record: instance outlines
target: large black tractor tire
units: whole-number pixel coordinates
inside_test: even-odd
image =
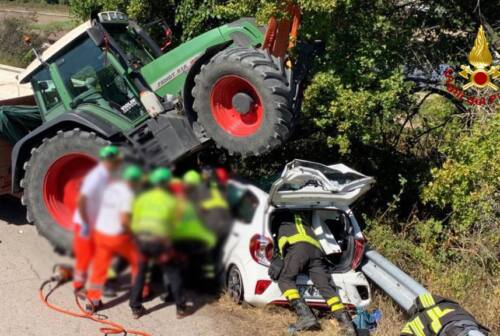
[[[197,115],[197,119],[208,137],[214,140],[217,146],[227,149],[232,154],[240,154],[244,156],[261,154],[269,151],[283,144],[289,137],[292,131],[293,122],[292,105],[292,86],[290,82],[290,71],[284,65],[281,59],[275,58],[265,51],[253,48],[240,47],[226,49],[218,53],[206,64],[202,66],[200,72],[195,78],[195,83],[192,93],[194,99],[193,108]]]
[[[25,175],[21,183],[23,190],[22,202],[27,208],[27,221],[34,223],[40,235],[48,239],[59,252],[67,254],[72,253],[73,216],[76,205],[76,200],[83,176],[96,164],[99,149],[109,143],[94,133],[74,129],[70,131],[60,131],[53,137],[44,139],[40,146],[32,149],[30,158],[24,165]]]

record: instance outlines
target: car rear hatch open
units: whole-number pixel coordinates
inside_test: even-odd
[[[294,160],[286,165],[281,177],[273,183],[269,195],[269,202],[276,207],[323,207],[327,206],[348,207],[368,191],[375,182],[375,179],[358,172],[343,164],[337,164],[328,166],[313,162],[301,160]]]

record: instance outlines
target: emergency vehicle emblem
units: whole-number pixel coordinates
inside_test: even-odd
[[[456,82],[455,70],[450,66],[442,73],[445,80],[444,84],[448,92],[452,94],[455,98],[469,105],[483,106],[486,105],[492,105],[500,102],[500,95],[499,86],[493,82],[500,77],[500,65],[493,65],[493,59],[483,26],[480,26],[479,30],[475,39],[474,45],[468,56],[469,65],[461,65],[458,75],[468,81],[464,84]]]
[[[491,81],[500,77],[500,65],[492,66],[492,57],[484,31],[483,26],[480,26],[478,33],[475,40],[474,45],[468,57],[470,65],[461,65],[459,75],[470,81],[462,87],[465,91],[472,87],[483,88],[488,87],[494,90],[498,90],[498,86]]]

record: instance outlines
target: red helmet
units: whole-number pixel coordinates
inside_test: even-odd
[[[225,169],[221,167],[215,169],[215,174],[219,183],[223,185],[226,185],[229,179],[229,174],[226,169]]]
[[[184,183],[180,179],[176,178],[175,178],[173,179],[172,179],[169,185],[169,188],[171,192],[175,195],[183,195],[185,191]]]

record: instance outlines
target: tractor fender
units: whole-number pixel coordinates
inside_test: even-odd
[[[197,119],[196,114],[197,113],[193,111],[192,107],[194,99],[191,93],[195,83],[194,80],[196,75],[200,72],[202,65],[208,63],[212,57],[222,50],[225,49],[234,43],[233,39],[228,41],[212,46],[206,49],[191,67],[186,78],[183,91],[183,97],[184,107],[188,117],[191,123]]]
[[[249,37],[251,34],[253,38],[258,38],[260,34],[265,34],[266,27],[257,25],[255,18],[242,18],[226,25],[226,29],[218,28],[225,42],[214,45],[206,49],[191,67],[186,78],[182,95],[185,111],[191,123],[197,120],[197,116],[192,107],[194,99],[191,93],[195,83],[194,80],[196,75],[200,72],[202,65],[207,64],[211,58],[221,51],[233,45],[241,47],[255,47],[259,45]]]
[[[23,166],[30,156],[32,148],[36,147],[43,139],[54,135],[58,132],[78,128],[93,132],[107,139],[111,139],[122,131],[107,121],[85,111],[70,111],[43,124],[39,127],[25,136],[14,145],[11,156],[12,186],[12,193],[17,193],[21,191],[20,182],[23,176]]]

